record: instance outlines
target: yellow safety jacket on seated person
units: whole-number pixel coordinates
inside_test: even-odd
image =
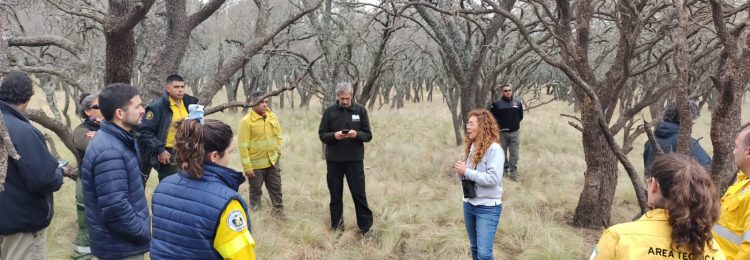
[[[637,221],[619,224],[611,227],[604,231],[593,253],[589,260],[634,260],[663,259],[690,259],[723,260],[727,259],[715,240],[706,245],[703,256],[697,257],[688,251],[684,250],[671,248],[671,227],[669,224],[666,210],[662,209],[655,209],[647,212]]]

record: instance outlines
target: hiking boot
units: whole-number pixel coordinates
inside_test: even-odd
[[[510,172],[508,176],[512,181],[518,181],[518,176],[517,172]]]
[[[361,233],[362,237],[363,240],[368,241],[373,241],[375,237],[373,232],[371,228],[370,230]]]
[[[288,219],[286,214],[282,207],[281,209],[274,209],[273,213],[272,213],[274,216],[280,220],[285,221]]]

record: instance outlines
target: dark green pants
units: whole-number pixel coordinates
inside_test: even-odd
[[[78,229],[76,236],[75,245],[74,251],[71,257],[74,259],[91,259],[91,254],[89,238],[88,226],[86,222],[85,210],[82,185],[80,178],[76,180],[76,188],[75,192]]]

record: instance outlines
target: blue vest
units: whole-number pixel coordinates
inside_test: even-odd
[[[153,237],[151,242],[150,255],[152,259],[223,259],[214,248],[213,243],[217,227],[221,224],[220,218],[223,211],[232,199],[239,200],[248,218],[248,227],[250,227],[249,216],[246,203],[237,191],[240,185],[245,179],[242,174],[231,169],[213,164],[206,164],[203,166],[204,174],[201,179],[194,179],[187,176],[182,171],[166,178],[158,185],[153,195],[152,204],[153,219],[152,228]]]

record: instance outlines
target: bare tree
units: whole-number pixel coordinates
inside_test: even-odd
[[[741,105],[750,73],[750,47],[748,47],[750,36],[747,32],[747,18],[733,28],[728,27],[725,17],[727,13],[724,8],[731,5],[721,0],[710,0],[713,23],[722,49],[715,75],[711,78],[713,86],[718,93],[718,105],[713,109],[711,124],[711,141],[713,146],[714,154],[711,167],[713,179],[722,192],[730,184],[736,170],[733,154],[734,140],[739,130],[741,118]],[[747,10],[747,7],[736,9]]]

